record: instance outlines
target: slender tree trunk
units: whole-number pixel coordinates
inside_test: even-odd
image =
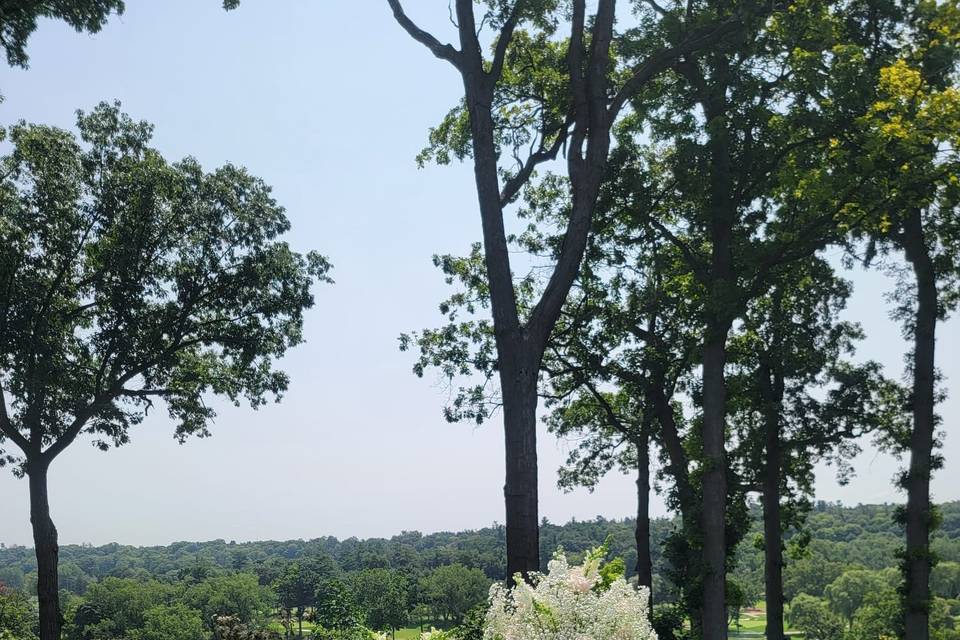
[[[58,536],[56,528],[50,516],[47,481],[49,467],[44,463],[28,463],[27,468],[28,473],[31,510],[31,521],[37,561],[38,576],[37,583],[39,606],[40,640],[60,640],[62,623],[59,607],[58,560]]]
[[[637,489],[638,503],[635,533],[637,556],[637,563],[636,568],[638,579],[638,585],[647,587],[650,591],[650,600],[652,605],[652,565],[650,539],[650,525],[649,502],[650,485],[649,476],[649,434],[645,426],[636,446],[638,458],[637,471]]]
[[[725,418],[726,392],[724,372],[726,355],[726,332],[713,330],[705,346],[703,361],[703,449],[704,458],[702,516],[703,534],[703,613],[702,620],[704,640],[725,640],[727,636],[727,615],[725,603],[726,555],[725,521],[727,492],[725,438]]]
[[[907,504],[905,516],[906,550],[904,562],[905,592],[905,640],[929,640],[929,617],[931,557],[929,547],[931,519],[930,484],[936,423],[935,412],[935,337],[938,301],[935,270],[925,241],[920,210],[914,210],[909,215],[904,234],[905,254],[914,271],[917,287],[917,305],[914,332],[912,407],[913,415],[913,428],[910,440],[910,460],[908,474],[906,478]]]
[[[537,367],[526,361],[518,352],[501,352],[501,384],[503,400],[506,474],[504,490],[506,513],[507,578],[510,584],[516,574],[527,575],[540,569],[538,498],[537,428],[536,411],[538,402],[537,387]]]
[[[661,368],[654,368],[651,373],[650,400],[656,414],[664,448],[667,452],[670,463],[670,472],[674,479],[681,514],[683,534],[688,543],[692,538],[692,534],[698,531],[696,519],[696,495],[689,476],[689,463],[668,394],[665,374]],[[702,601],[687,598],[687,602],[692,631],[697,638],[702,628]],[[696,571],[699,561],[694,548],[688,548],[683,571],[689,575]],[[691,585],[682,585],[686,591]]]
[[[766,458],[763,479],[763,507],[765,562],[766,624],[766,640],[784,640],[784,619],[782,535],[780,501],[781,449],[779,427],[779,420],[775,418],[772,425],[768,417],[766,432]]]
[[[701,103],[707,117],[709,163],[709,225],[711,244],[711,260],[709,276],[704,283],[709,289],[708,312],[703,349],[702,438],[704,471],[702,475],[703,577],[703,640],[727,640],[726,581],[726,535],[727,467],[725,443],[726,431],[726,344],[733,317],[730,307],[734,302],[736,291],[732,235],[737,216],[737,207],[732,197],[733,187],[730,133],[728,129],[727,78],[729,70],[726,58],[720,56],[711,61],[712,76],[707,83],[698,68],[691,64],[687,69],[701,93]]]

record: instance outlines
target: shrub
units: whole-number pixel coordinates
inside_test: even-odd
[[[607,548],[601,547],[590,552],[582,565],[570,567],[563,552],[558,552],[548,566],[548,574],[532,576],[532,585],[518,576],[515,588],[509,589],[495,584],[490,591],[490,609],[487,615],[484,639],[489,640],[504,640],[508,638],[523,638],[527,640],[565,640],[572,638],[595,640],[645,640],[657,638],[650,624],[648,607],[649,593],[645,588],[638,590],[626,582],[622,575],[614,576],[600,567]]]

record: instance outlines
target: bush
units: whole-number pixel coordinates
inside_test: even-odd
[[[685,618],[684,610],[679,606],[675,604],[660,604],[653,607],[652,624],[659,640],[685,640],[689,637],[683,627]]]
[[[644,588],[639,590],[628,584],[621,575],[616,577],[600,567],[607,548],[603,547],[590,551],[583,565],[570,567],[564,554],[559,551],[548,565],[548,574],[532,576],[533,584],[529,584],[517,575],[517,584],[512,590],[495,583],[490,592],[491,606],[486,618],[484,637],[489,640],[514,637],[541,640],[559,640],[567,638],[586,638],[632,640],[647,640],[655,637],[648,615],[649,591]]]

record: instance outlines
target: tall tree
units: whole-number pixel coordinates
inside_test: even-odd
[[[957,213],[960,202],[960,93],[955,82],[960,53],[960,4],[953,2],[920,2],[912,9],[910,36],[898,60],[882,71],[875,102],[855,143],[865,172],[873,178],[860,206],[874,213],[870,251],[899,251],[909,266],[908,274],[900,273],[895,314],[903,323],[905,337],[913,343],[907,366],[912,379],[910,403],[912,427],[893,439],[896,446],[909,454],[909,464],[899,483],[907,492],[907,505],[900,516],[906,532],[903,566],[904,635],[909,640],[926,640],[929,636],[930,574],[933,563],[929,541],[935,517],[930,497],[930,476],[943,462],[935,450],[938,444],[936,404],[943,398],[937,389],[936,348],[936,325],[955,309],[960,293],[960,230]]]
[[[272,367],[273,360],[302,340],[303,311],[314,304],[310,288],[315,279],[325,279],[329,264],[318,254],[299,255],[278,238],[290,225],[265,183],[231,164],[206,174],[193,158],[171,165],[149,146],[152,126],[131,120],[115,105],[101,104],[91,112],[78,114],[79,135],[50,127],[20,123],[10,129],[11,152],[2,159],[3,179],[0,183],[0,424],[0,447],[17,446],[1,455],[29,480],[31,518],[37,561],[42,640],[59,640],[61,621],[58,603],[58,542],[48,500],[48,471],[53,460],[84,433],[102,450],[128,442],[131,428],[142,422],[155,401],[163,400],[181,442],[191,435],[205,436],[216,413],[204,401],[211,393],[256,407],[283,393],[289,378]]]
[[[483,234],[484,284],[490,303],[504,423],[506,469],[505,494],[508,574],[512,576],[539,570],[536,423],[538,377],[544,350],[576,275],[588,239],[593,211],[606,168],[611,126],[629,100],[682,55],[714,43],[741,29],[743,17],[738,14],[720,22],[693,11],[666,11],[656,3],[648,3],[665,19],[633,40],[634,61],[617,70],[624,80],[615,86],[611,58],[616,12],[616,0],[600,0],[593,18],[588,21],[585,0],[573,0],[568,38],[558,41],[563,6],[552,0],[486,1],[483,19],[477,22],[474,0],[456,0],[454,15],[460,48],[442,42],[416,25],[403,10],[400,0],[387,0],[398,23],[415,39],[459,71],[464,85],[464,102],[431,134],[432,154],[448,160],[451,154],[472,155]],[[518,304],[504,220],[505,210],[530,182],[538,166],[556,159],[561,150],[566,150],[566,174],[570,203],[555,264],[539,297],[525,310]],[[479,28],[488,25],[497,30],[489,59],[484,57]],[[501,155],[513,155],[517,166],[503,165]]]
[[[737,456],[742,467],[741,479],[762,495],[764,530],[764,574],[766,611],[766,635],[769,640],[784,640],[783,535],[789,527],[800,527],[813,489],[814,463],[827,459],[837,463],[840,480],[844,482],[850,470],[846,460],[857,452],[856,440],[874,431],[897,428],[904,397],[897,384],[883,379],[877,362],[855,365],[846,362],[862,333],[858,326],[838,320],[851,290],[848,284],[836,277],[830,265],[818,257],[796,262],[773,282],[770,293],[750,303],[730,344],[732,372],[730,377],[731,419],[739,439]]]
[[[695,340],[690,333],[691,303],[676,279],[677,251],[661,242],[648,228],[637,228],[634,219],[636,211],[615,207],[604,197],[583,270],[546,353],[548,427],[561,438],[573,436],[578,440],[558,478],[561,486],[594,486],[601,476],[616,466],[637,476],[637,570],[639,583],[653,588],[649,519],[650,451],[655,442],[665,459],[664,474],[672,481],[671,502],[681,514],[688,535],[695,517],[695,491],[689,472],[690,458],[683,442],[687,434],[682,410],[673,403],[682,377],[689,374],[694,361]],[[613,154],[615,176],[608,191],[614,191],[626,180],[627,168],[619,165],[623,147]],[[681,593],[691,592],[686,583]]]
[[[679,249],[700,297],[700,383],[692,395],[698,407],[700,460],[698,475],[701,483],[700,528],[702,533],[703,637],[714,639],[726,637],[724,594],[730,535],[742,520],[726,512],[737,491],[729,483],[733,469],[728,460],[730,394],[726,377],[730,333],[750,302],[767,291],[781,270],[844,237],[834,209],[812,205],[805,192],[814,182],[802,186],[794,179],[799,167],[816,166],[832,132],[854,128],[856,117],[863,115],[865,104],[854,99],[873,78],[878,64],[864,33],[878,34],[881,42],[891,35],[886,11],[861,12],[859,4],[793,3],[775,12],[754,41],[735,40],[683,58],[674,66],[675,85],[663,107],[652,115],[651,140],[665,148],[661,152],[673,185],[684,205],[671,215],[651,216],[650,224]]]

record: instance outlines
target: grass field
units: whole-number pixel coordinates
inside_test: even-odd
[[[731,623],[728,630],[730,638],[753,638],[762,637],[766,629],[766,617],[765,613],[766,607],[765,602],[761,601],[756,604],[754,608],[741,612],[739,623],[739,628]],[[791,631],[788,623],[785,622],[785,632],[792,638],[802,639],[802,634],[796,631]]]

